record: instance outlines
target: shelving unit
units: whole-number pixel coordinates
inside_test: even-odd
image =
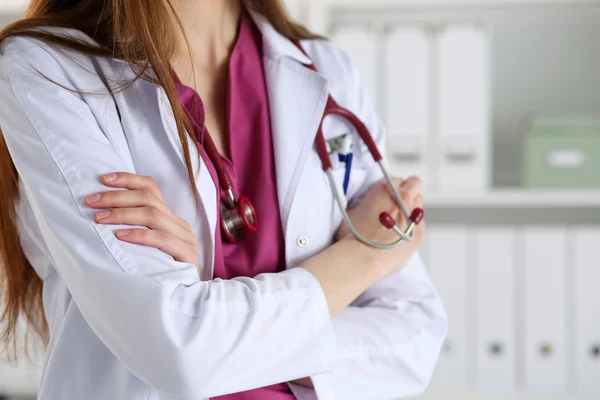
[[[426,192],[424,196],[426,207],[445,208],[465,208],[469,207],[490,208],[600,208],[600,191],[596,190],[584,191],[540,190],[514,189],[494,190],[487,192],[454,191],[450,192]]]
[[[598,360],[589,354],[589,348],[600,339],[598,325],[590,320],[598,311],[589,307],[597,298],[595,286],[600,235],[600,189],[576,189],[572,188],[534,189],[520,187],[523,177],[522,152],[523,122],[536,113],[565,111],[590,112],[597,110],[600,105],[586,90],[598,88],[597,69],[600,59],[588,56],[600,21],[600,0],[308,0],[306,23],[313,30],[334,38],[338,32],[360,31],[365,39],[354,53],[348,49],[359,68],[375,59],[378,74],[365,67],[367,81],[375,90],[375,105],[392,136],[395,128],[388,125],[389,79],[383,72],[392,71],[402,62],[388,63],[389,44],[397,26],[435,28],[466,22],[481,24],[491,30],[492,74],[492,183],[477,190],[459,189],[426,189],[424,193],[425,219],[428,225],[421,255],[446,307],[450,322],[448,342],[440,358],[435,375],[423,400],[590,400],[599,398]],[[432,164],[413,172],[406,166],[395,165],[398,175],[426,173],[432,169],[439,174],[441,157],[429,143],[423,147],[432,153]],[[550,343],[554,357],[546,357],[541,349],[543,343]],[[493,343],[502,343],[502,355],[489,350]],[[549,309],[556,311],[553,319],[538,317]],[[434,123],[430,138],[440,139]],[[367,42],[377,51],[366,53]],[[431,113],[429,122],[437,117]]]
[[[473,7],[525,6],[532,5],[559,5],[598,4],[599,0],[371,0],[367,2],[363,0],[304,0],[304,5],[300,7],[303,9],[302,22],[308,24],[311,29],[322,34],[327,34],[328,18],[332,9],[337,8],[359,10],[363,9],[368,10],[372,10],[385,7],[399,9],[424,10]]]
[[[312,2],[320,2],[331,6],[340,5],[347,7],[351,7],[355,6],[373,8],[378,6],[413,7],[433,7],[437,8],[441,7],[456,6],[508,5],[547,4],[575,4],[598,3],[598,0],[372,0],[367,3],[363,0],[308,0],[312,6]]]

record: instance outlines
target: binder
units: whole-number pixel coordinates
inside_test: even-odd
[[[448,314],[449,326],[447,340],[444,346],[431,382],[431,390],[439,392],[456,392],[464,390],[467,385],[467,346],[469,342],[467,326],[467,264],[469,247],[466,227],[460,226],[445,227],[439,226],[429,228],[428,255],[430,276],[438,291]]]
[[[598,396],[600,392],[600,303],[598,299],[598,285],[600,281],[600,228],[580,228],[575,231],[574,268],[574,304],[575,312],[574,341],[575,345],[574,352],[575,368],[574,375],[576,380],[575,385],[578,394],[586,396]]]
[[[514,367],[515,360],[514,321],[515,294],[514,285],[515,245],[515,232],[513,228],[495,227],[484,227],[476,229],[475,242],[476,257],[475,262],[475,285],[474,290],[476,294],[472,300],[476,307],[476,385],[481,391],[506,394],[513,392],[515,385],[514,378],[515,374]]]
[[[558,227],[542,227],[538,228],[525,228],[523,238],[524,252],[523,275],[525,292],[523,298],[524,303],[525,343],[525,384],[527,391],[533,393],[558,395],[565,392],[567,387],[566,340],[566,272],[567,266],[566,229]]]
[[[428,169],[432,164],[431,155],[427,150],[431,131],[431,79],[432,39],[430,34],[423,27],[417,26],[397,27],[387,35],[385,44],[387,64],[386,71],[386,113],[388,136],[388,155],[392,173],[397,176],[406,177],[413,175],[419,176],[422,180],[425,188],[435,184],[431,179]]]
[[[439,133],[437,155],[439,162],[439,180],[440,188],[454,188],[485,189],[490,185],[490,163],[489,146],[491,126],[490,111],[490,102],[491,98],[489,49],[490,35],[488,30],[475,24],[458,24],[444,27],[438,35],[437,46],[437,53],[439,104],[437,123]]]

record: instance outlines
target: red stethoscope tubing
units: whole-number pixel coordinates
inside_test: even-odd
[[[339,106],[331,96],[329,95],[322,119],[317,134],[315,144],[320,159],[322,163],[322,167],[324,171],[332,168],[332,166],[323,132],[323,123],[326,117],[330,115],[338,115],[348,120],[354,127],[357,131],[359,135],[368,148],[374,159],[377,162],[381,161],[382,157],[367,127],[353,113],[346,109]],[[316,71],[313,65],[311,65],[312,69]]]
[[[222,189],[225,192],[233,191],[233,187],[231,179],[225,168],[224,168],[221,156],[209,133],[205,127],[204,143],[204,147],[207,154],[209,158],[215,167],[219,182]]]

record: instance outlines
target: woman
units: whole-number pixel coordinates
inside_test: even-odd
[[[346,56],[326,40],[319,39],[289,20],[279,0],[238,1],[234,0],[33,0],[26,18],[5,29],[0,36],[0,126],[3,132],[1,205],[6,341],[10,341],[21,313],[48,342],[39,399],[226,399],[387,398],[417,395],[426,388],[447,329],[444,311],[416,253],[424,228],[417,227],[415,240],[388,251],[372,249],[356,240],[343,225],[313,144],[329,93],[366,123],[380,148],[385,135]],[[370,155],[354,135],[354,164],[345,200],[351,206],[350,217],[364,235],[381,243],[398,237],[381,226],[377,215],[385,209],[406,226]],[[223,182],[230,177],[235,200],[247,195],[257,210],[259,230],[236,233],[234,244],[217,222],[229,195]],[[422,206],[419,180],[396,181],[409,209]],[[328,117],[323,128],[328,140],[349,131],[344,121]],[[344,170],[338,167],[334,175],[341,185]]]

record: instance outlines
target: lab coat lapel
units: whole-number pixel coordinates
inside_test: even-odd
[[[206,224],[201,231],[207,233],[206,237],[200,238],[201,249],[205,249],[201,258],[203,261],[201,268],[201,280],[207,280],[212,279],[214,264],[214,233],[216,228],[217,212],[217,195],[216,188],[204,163],[199,162],[199,157],[197,149],[192,140],[188,140],[188,145],[197,188],[200,199],[200,208],[199,223]],[[181,161],[185,166],[185,161],[183,147],[176,128],[175,117],[167,96],[163,89],[159,87],[157,90],[158,102],[162,123],[168,139]]]
[[[310,61],[290,41],[284,38],[270,26],[259,20],[259,27],[263,33],[264,47],[264,67],[268,94],[276,171],[279,206],[284,230],[286,230],[290,213],[302,172],[309,153],[312,149],[317,131],[326,105],[328,89],[326,78],[308,68],[299,61]]]

